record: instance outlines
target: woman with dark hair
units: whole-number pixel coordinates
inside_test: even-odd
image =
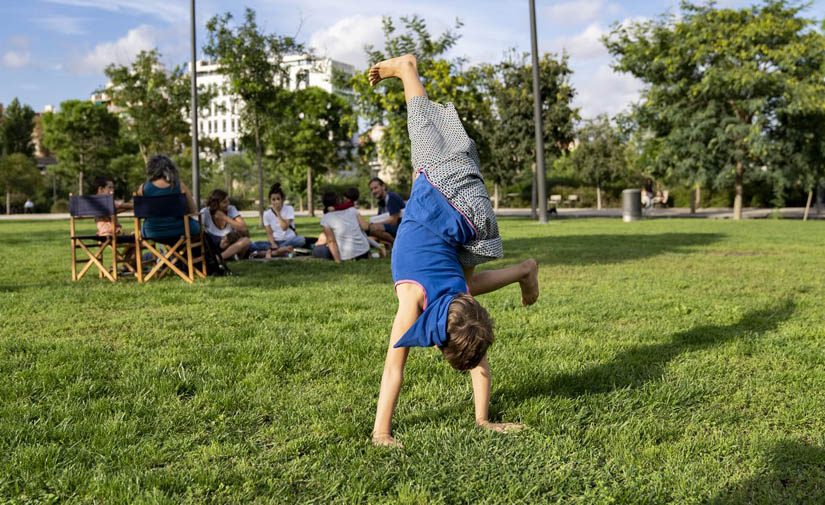
[[[355,207],[349,207],[343,210],[333,210],[338,203],[338,195],[333,191],[327,191],[322,198],[324,213],[320,223],[323,228],[323,232],[319,237],[313,250],[313,256],[326,259],[332,259],[337,263],[351,259],[368,259],[370,246],[364,233],[370,226],[363,218]]]
[[[227,192],[220,189],[215,189],[208,195],[207,206],[201,209],[201,216],[206,234],[215,246],[221,251],[221,255],[224,260],[234,259],[245,257],[250,248],[251,243],[247,226],[236,207],[231,205]]]
[[[185,195],[189,213],[196,213],[197,209],[190,190],[180,179],[178,169],[174,163],[168,156],[161,154],[154,154],[146,164],[147,181],[138,188],[136,192],[137,196],[158,196],[176,194],[181,194]],[[179,237],[184,234],[184,222],[179,218],[145,218],[143,225],[142,235],[163,242],[165,238],[172,243]],[[193,236],[200,233],[200,229],[196,219],[190,219],[190,232]]]

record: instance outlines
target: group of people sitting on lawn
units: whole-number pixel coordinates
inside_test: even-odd
[[[371,247],[382,257],[386,256],[386,248],[393,244],[405,204],[398,194],[388,191],[385,183],[379,177],[370,180],[370,191],[378,201],[379,213],[369,224],[356,208],[360,195],[357,188],[348,188],[341,199],[336,191],[327,191],[322,198],[324,213],[320,223],[323,230],[318,237],[305,237],[296,233],[294,221],[296,210],[285,202],[285,195],[280,183],[273,183],[268,195],[269,207],[262,216],[268,238],[264,241],[251,241],[249,230],[238,209],[231,203],[227,192],[217,188],[208,195],[205,208],[199,209],[206,239],[210,241],[216,253],[226,261],[249,258],[268,259],[302,253],[337,262],[369,258]],[[147,181],[134,192],[139,196],[155,196],[175,194],[185,195],[190,213],[195,213],[196,207],[190,190],[180,179],[177,167],[166,155],[154,155],[147,164]],[[167,241],[171,243],[184,233],[183,221],[178,218],[146,218],[140,234],[162,242]],[[102,217],[96,219],[97,235],[104,236],[123,233],[123,228],[114,218]],[[110,177],[96,177],[95,182],[97,194],[113,194],[115,184]],[[116,202],[116,212],[132,210],[132,204]],[[197,220],[191,219],[189,231],[193,234],[201,233]]]

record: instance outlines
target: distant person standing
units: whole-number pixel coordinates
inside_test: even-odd
[[[34,204],[28,197],[24,204],[24,213],[28,214],[34,212],[35,205]]]
[[[402,218],[400,213],[405,206],[403,199],[396,193],[388,191],[386,184],[379,177],[375,177],[370,180],[369,186],[372,196],[378,200],[378,215],[370,221],[369,234],[392,245]]]

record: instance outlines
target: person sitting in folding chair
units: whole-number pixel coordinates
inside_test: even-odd
[[[156,154],[149,159],[146,167],[147,181],[137,189],[136,194],[140,196],[157,196],[177,194],[183,194],[186,198],[189,213],[196,213],[197,209],[190,190],[180,179],[178,169],[174,163],[168,156],[161,154]],[[143,224],[142,235],[163,243],[165,239],[171,246],[184,232],[184,225],[181,219],[175,218],[147,218]],[[190,233],[194,235],[199,234],[200,230],[197,220],[190,218]]]
[[[149,160],[146,167],[147,181],[137,189],[136,195],[142,197],[181,195],[185,197],[187,214],[197,215],[197,209],[190,190],[180,179],[178,169],[174,163],[168,156],[161,154],[155,154]],[[173,249],[180,244],[180,240],[186,233],[185,221],[180,217],[146,217],[143,221],[140,231],[140,237],[169,246]],[[189,237],[199,237],[201,233],[199,220],[189,217],[188,224]],[[202,260],[200,240],[192,251],[192,256]],[[175,272],[189,282],[194,279],[192,275],[184,276],[179,272]],[[181,254],[172,255],[180,260]]]
[[[104,237],[108,237],[114,234],[123,235],[123,228],[116,216],[112,218],[108,216],[97,216],[95,220],[97,231],[97,235]],[[97,195],[113,195],[115,187],[113,179],[105,176],[98,176],[93,180]],[[125,273],[130,271],[134,273],[134,243],[125,242],[123,246],[124,250],[121,258],[125,263],[126,270],[120,273]],[[115,200],[114,205],[115,213],[121,213],[133,209],[132,203],[124,202]]]

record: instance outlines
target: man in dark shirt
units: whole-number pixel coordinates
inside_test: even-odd
[[[370,223],[369,235],[374,236],[380,240],[391,244],[394,240],[401,221],[401,211],[405,206],[403,199],[396,193],[388,191],[386,184],[379,178],[375,177],[370,181],[369,186],[372,196],[378,200],[378,214],[389,214],[388,218],[380,223]]]

